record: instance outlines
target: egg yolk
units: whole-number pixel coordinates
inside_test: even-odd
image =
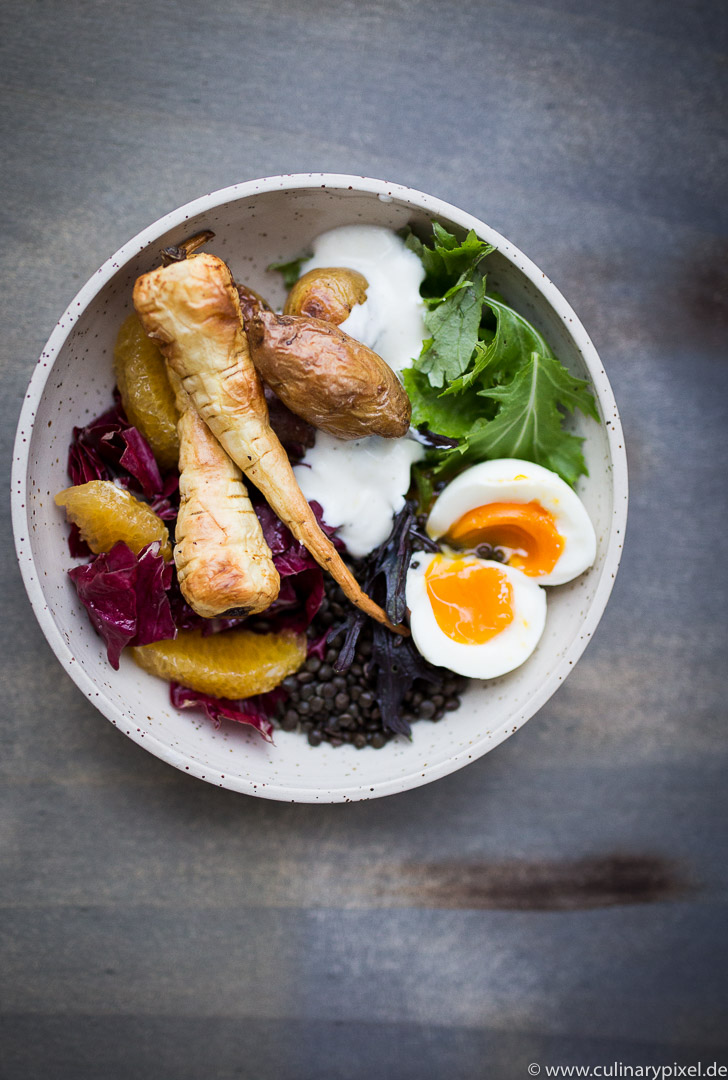
[[[536,501],[526,503],[493,503],[475,508],[461,517],[448,531],[446,538],[453,546],[476,549],[482,543],[507,550],[508,564],[523,571],[528,576],[537,577],[550,573],[554,568],[564,549],[564,538],[558,533],[553,516]]]
[[[460,559],[451,560],[439,555],[432,560],[425,574],[428,595],[436,621],[443,633],[456,642],[472,645],[483,644],[504,630],[514,619],[512,586],[505,574],[496,567],[482,565],[472,560]]]

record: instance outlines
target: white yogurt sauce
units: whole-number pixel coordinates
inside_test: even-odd
[[[301,265],[301,273],[324,267],[345,267],[360,272],[368,281],[367,298],[364,303],[355,305],[350,315],[341,326],[342,330],[374,350],[396,371],[409,367],[420,352],[425,334],[424,320],[425,306],[418,291],[426,272],[421,261],[391,229],[368,225],[355,225],[336,228],[324,233],[313,242],[313,257]]]
[[[422,445],[410,439],[383,439],[378,436],[345,442],[319,430],[314,444],[294,471],[305,498],[320,502],[326,524],[339,527],[339,535],[354,558],[367,555],[386,539],[391,530],[393,516],[402,509],[410,483],[410,466],[425,455]],[[301,274],[315,268],[344,267],[360,272],[368,279],[367,301],[356,305],[340,329],[377,352],[396,372],[410,366],[420,352],[424,335],[424,304],[418,291],[425,274],[421,261],[392,230],[378,226],[356,225],[332,229],[313,241],[313,257],[302,265]]]
[[[353,557],[363,557],[385,541],[391,530],[393,515],[402,509],[410,482],[411,465],[424,456],[424,449],[419,443],[407,438],[389,440],[375,436],[359,440],[344,441],[319,430],[313,448],[307,451],[302,463],[293,470],[304,495],[309,502],[315,500],[322,505],[325,524],[339,528],[339,535]]]

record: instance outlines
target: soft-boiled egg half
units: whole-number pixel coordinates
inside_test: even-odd
[[[483,679],[498,677],[521,665],[534,650],[543,632],[546,616],[546,593],[534,580],[513,567],[468,555],[452,557],[448,555],[416,552],[411,559],[406,582],[406,599],[409,610],[412,637],[419,652],[430,662],[469,677]]]
[[[597,541],[588,513],[575,492],[556,474],[536,464],[518,459],[497,459],[467,469],[443,490],[432,508],[427,523],[427,533],[442,544],[442,553],[414,553],[407,576],[406,593],[413,639],[419,651],[428,661],[469,677],[487,679],[506,674],[522,664],[533,652],[543,632],[546,616],[546,592],[540,585],[557,585],[573,579],[594,563]]]
[[[518,459],[497,459],[476,465],[460,474],[437,498],[427,521],[427,533],[456,551],[495,550],[508,566],[519,570],[542,585],[560,585],[575,578],[593,564],[596,554],[596,536],[586,509],[576,493],[555,473],[534,463]]]

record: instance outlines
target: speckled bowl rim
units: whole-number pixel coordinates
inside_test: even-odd
[[[621,425],[613,393],[597,352],[574,311],[546,275],[513,244],[479,219],[440,199],[408,187],[373,178],[331,173],[308,173],[266,177],[247,181],[203,195],[167,214],[133,237],[105,262],[77,293],[51,334],[31,378],[20,415],[14,449],[11,497],[12,521],[21,574],[33,610],[45,636],[64,669],[101,712],[140,746],[184,773],[236,791],[278,801],[319,803],[358,801],[403,792],[445,776],[486,754],[531,718],[559,688],[583,652],[603,614],[616,577],[626,527],[628,496],[627,464]],[[386,201],[397,198],[432,216],[450,219],[491,243],[526,276],[554,311],[565,323],[585,363],[604,416],[611,418],[606,430],[612,466],[613,514],[601,577],[580,631],[551,674],[514,715],[511,723],[479,746],[470,746],[436,765],[420,767],[405,775],[365,785],[355,784],[319,791],[287,785],[255,787],[252,780],[226,776],[222,782],[203,764],[165,744],[148,731],[127,730],[122,713],[77,663],[48,609],[29,543],[20,549],[30,531],[27,478],[33,420],[54,363],[67,338],[93,298],[129,260],[185,220],[230,202],[272,191],[323,188],[375,194]]]

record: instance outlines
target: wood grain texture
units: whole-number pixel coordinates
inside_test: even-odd
[[[382,176],[432,192],[481,216],[526,251],[572,302],[599,349],[622,411],[631,469],[632,499],[625,560],[599,632],[566,685],[523,731],[463,771],[416,791],[368,804],[321,807],[268,804],[194,782],[141,751],[96,713],[58,666],[31,615],[14,561],[6,508],[3,512],[3,722],[0,726],[0,1075],[9,1080],[236,1077],[258,1080],[524,1077],[528,1063],[728,1063],[726,994],[725,573],[724,449],[726,424],[725,85],[726,19],[718,2],[551,0],[547,3],[413,0],[191,3],[7,1],[0,45],[6,134],[0,189],[4,209],[0,435],[7,462],[20,403],[37,356],[67,301],[110,253],[158,215],[207,190],[270,173],[324,169]],[[547,879],[571,897],[614,858],[633,889],[623,902],[534,911]],[[661,888],[628,874],[637,865],[663,874]],[[506,867],[510,891],[494,894]]]

